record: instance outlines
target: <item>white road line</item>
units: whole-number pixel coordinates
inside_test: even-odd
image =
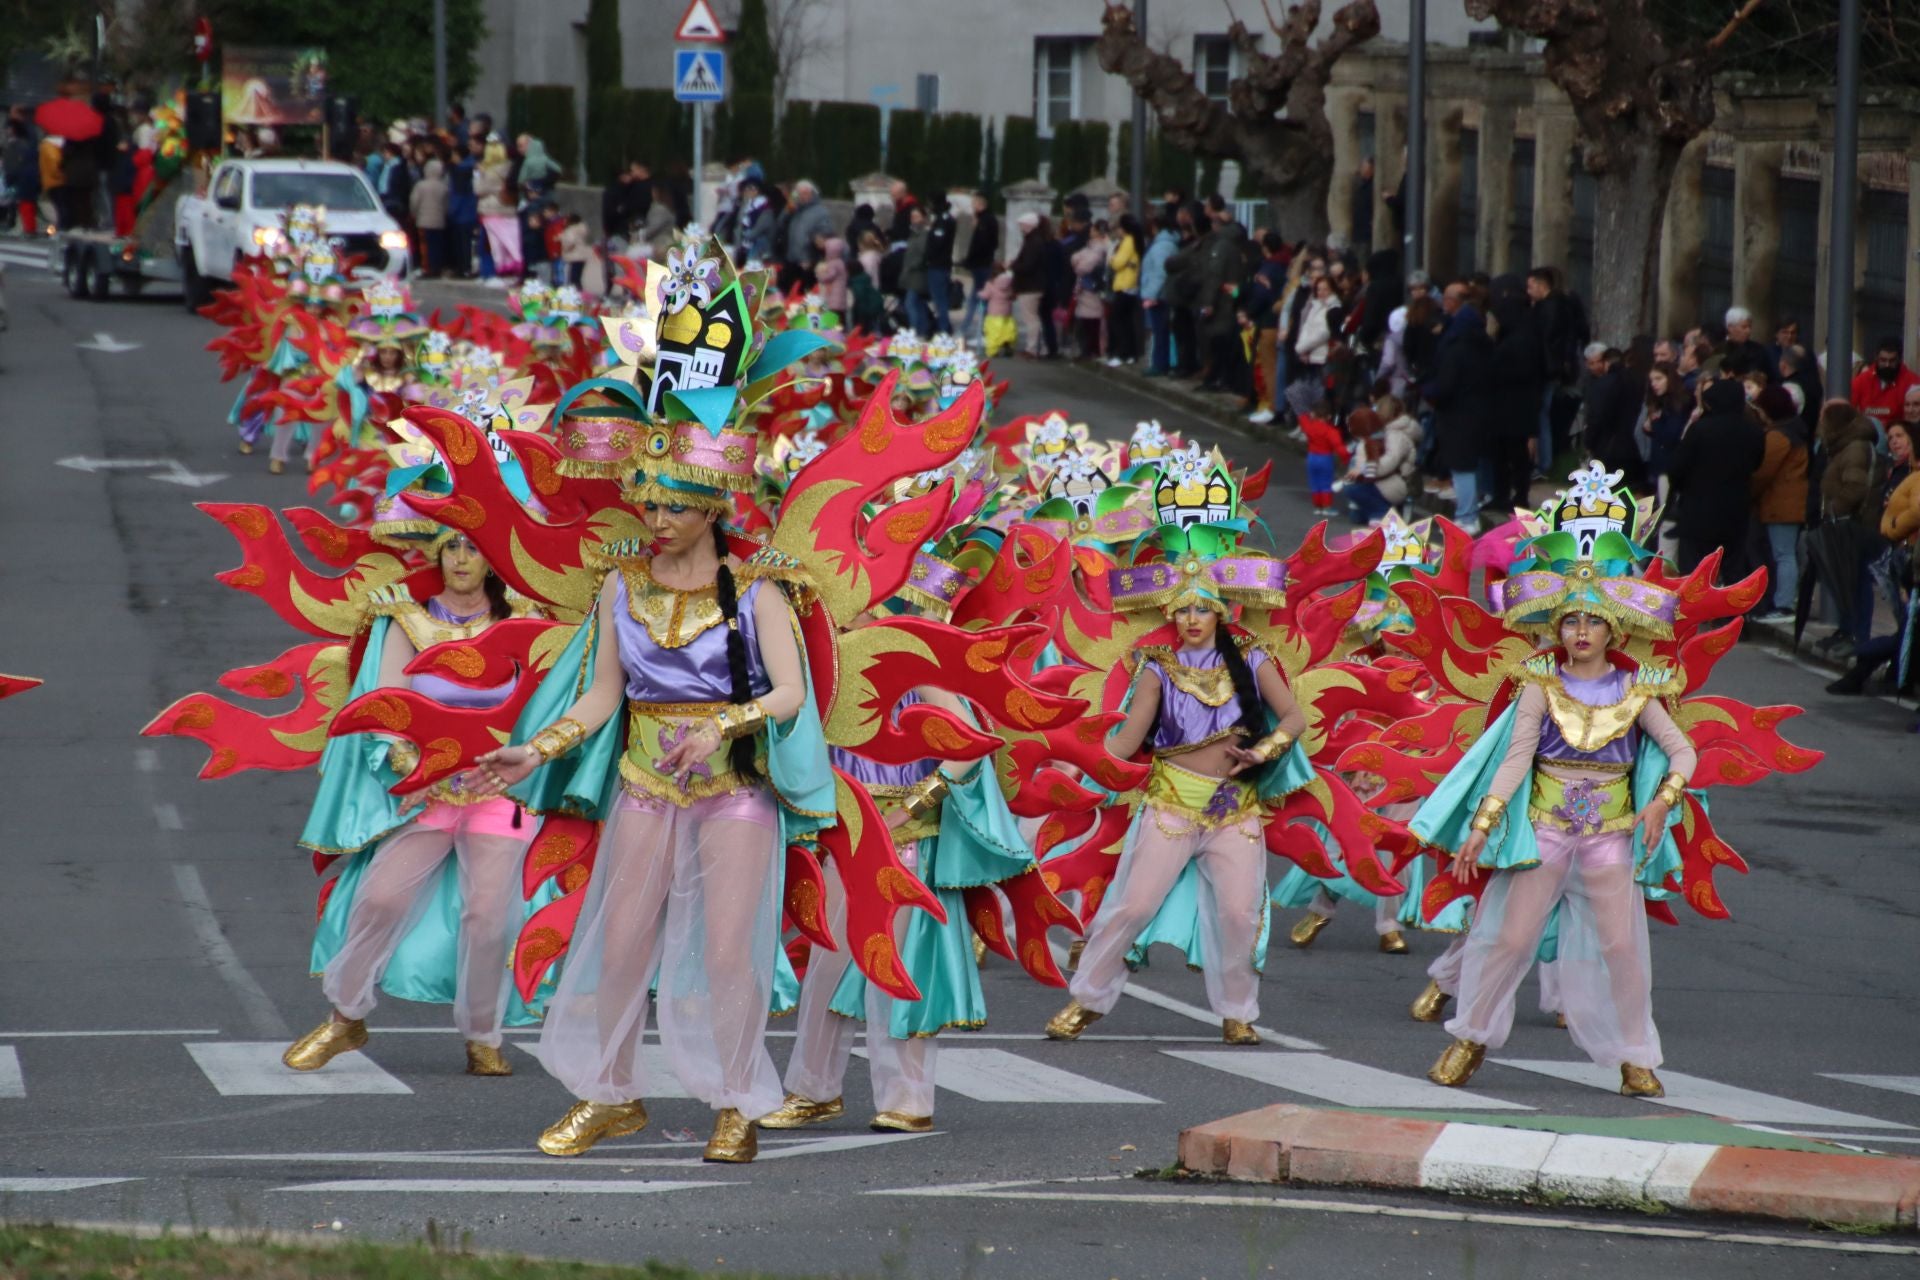
[[[363,1052],[343,1054],[318,1071],[298,1072],[286,1067],[280,1059],[287,1045],[282,1041],[191,1043],[184,1046],[221,1096],[311,1096],[357,1094],[411,1094],[411,1088],[379,1067]]]
[[[174,879],[191,927],[207,958],[232,990],[257,1035],[286,1039],[291,1037],[292,1031],[265,991],[248,971],[222,930],[207,892],[196,866],[176,863],[173,867]]]
[[[162,802],[154,806],[155,819],[161,829],[169,831],[184,831],[184,823],[177,806],[170,802]]]
[[[143,747],[135,749],[134,756],[136,767],[140,772],[147,773],[157,772],[159,767],[159,757],[157,749],[150,747]]]
[[[293,1164],[394,1165],[456,1165],[488,1166],[527,1164],[552,1168],[554,1158],[534,1151],[531,1142],[521,1154],[442,1152],[310,1152],[258,1153],[181,1157],[197,1161]],[[569,1159],[568,1167],[591,1166],[615,1166],[625,1169],[637,1167],[685,1167],[699,1162],[700,1146],[692,1143],[672,1144],[689,1153],[684,1158],[586,1156]]]
[[[1484,1093],[1447,1089],[1420,1078],[1407,1076],[1321,1054],[1256,1052],[1243,1049],[1210,1051],[1161,1050],[1162,1054],[1342,1106],[1368,1108],[1455,1110],[1469,1109],[1526,1111],[1534,1108],[1492,1097]]]
[[[368,1179],[303,1184],[273,1188],[279,1192],[470,1194],[614,1194],[633,1195],[742,1185],[732,1182],[587,1180],[555,1179],[516,1180],[498,1179]]]
[[[1106,1203],[1214,1207],[1369,1216],[1675,1240],[1834,1252],[1920,1256],[1920,1246],[1679,1227],[1659,1227],[1512,1213],[1448,1210],[1283,1196],[1182,1193],[1057,1192],[991,1189],[1019,1184],[955,1184],[937,1186],[868,1191],[866,1195],[943,1198],[947,1197],[1067,1203]]]
[[[14,1047],[0,1045],[0,1098],[24,1098],[26,1094],[24,1079],[17,1051]]]
[[[924,1134],[852,1134],[819,1138],[786,1144],[770,1150],[762,1150],[757,1158],[760,1161],[872,1148],[937,1136],[937,1131]]]
[[[58,1193],[142,1180],[136,1177],[0,1177],[0,1193],[17,1194]]]
[[[208,1037],[221,1035],[220,1029],[116,1029],[112,1030],[34,1031],[12,1031],[0,1030],[0,1040],[123,1037]]]
[[[1843,1112],[1685,1074],[1662,1070],[1660,1074],[1667,1096],[1645,1100],[1656,1105],[1736,1121],[1783,1125],[1819,1125],[1829,1128],[1884,1129],[1909,1129],[1913,1126]],[[1585,1063],[1544,1060],[1499,1060],[1500,1064],[1615,1093],[1619,1087],[1618,1071]]]
[[[1160,1100],[1100,1082],[1079,1074],[1035,1061],[998,1049],[965,1049],[941,1047],[935,1062],[937,1088],[957,1093],[976,1101],[1003,1103],[1092,1104],[1158,1104]]]
[[[1920,1096],[1920,1076],[1821,1073],[1824,1077],[1877,1089]]]
[[[1146,987],[1136,978],[1130,978],[1123,990],[1124,994],[1148,1004],[1215,1027],[1220,1025],[1221,1019],[1212,1011],[1163,994]],[[1261,1024],[1255,1028],[1265,1040],[1289,1049],[1310,1052],[1320,1051],[1325,1047],[1317,1043],[1286,1035]],[[1058,943],[1049,942],[1056,963],[1065,971],[1068,955],[1067,948]]]

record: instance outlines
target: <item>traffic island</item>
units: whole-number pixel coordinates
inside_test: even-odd
[[[1363,1112],[1277,1104],[1184,1130],[1179,1139],[1179,1163],[1190,1172],[1248,1182],[1422,1190],[1600,1208],[1707,1212],[1870,1230],[1915,1230],[1920,1200],[1920,1160],[1851,1152],[1828,1144],[1697,1118],[1620,1121],[1571,1117],[1533,1117],[1496,1123],[1459,1121],[1435,1114]]]

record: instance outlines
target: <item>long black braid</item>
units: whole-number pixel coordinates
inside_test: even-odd
[[[1238,725],[1250,743],[1259,741],[1266,733],[1265,707],[1256,686],[1252,670],[1223,618],[1215,632],[1214,643],[1231,680],[1240,710]]]
[[[729,547],[722,522],[716,518],[712,526],[715,548],[720,560],[716,575],[716,597],[727,627],[726,647],[731,684],[731,702],[742,706],[752,700],[746,643],[738,625],[738,603],[735,579],[728,563]],[[730,745],[730,759],[734,772],[746,777],[757,777],[754,740],[750,735],[733,739]]]

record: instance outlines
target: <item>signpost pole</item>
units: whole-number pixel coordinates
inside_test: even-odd
[[[694,220],[703,232],[706,226],[702,208],[704,193],[704,139],[707,109],[705,102],[695,103],[695,118],[693,134],[693,189],[691,207]]]

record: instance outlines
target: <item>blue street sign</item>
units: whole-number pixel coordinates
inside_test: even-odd
[[[726,57],[724,49],[708,48],[704,49],[675,49],[674,97],[681,102],[721,102],[725,99]]]

